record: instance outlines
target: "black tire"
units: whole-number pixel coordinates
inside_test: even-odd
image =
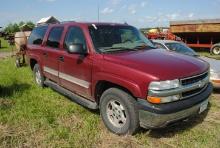
[[[45,78],[42,74],[42,72],[39,65],[37,64],[35,64],[33,70],[35,82],[41,87],[44,87],[44,84]]]
[[[124,91],[117,88],[110,88],[103,93],[100,100],[100,113],[103,121],[106,127],[112,132],[116,134],[121,135],[129,134],[131,135],[136,133],[140,126],[139,123],[139,116],[137,107],[137,103],[135,99],[128,93]],[[126,121],[122,127],[118,127],[114,125],[109,117],[110,117],[107,112],[107,108],[110,101],[115,101],[121,103],[121,104],[124,108],[123,116],[124,114],[126,117]]]

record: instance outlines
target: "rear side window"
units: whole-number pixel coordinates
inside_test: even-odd
[[[46,45],[53,48],[58,48],[60,44],[60,41],[62,34],[64,28],[62,27],[56,27],[52,28],[49,34],[49,35]]]
[[[40,26],[42,27],[38,27],[33,30],[28,40],[28,44],[41,45],[45,34],[47,30],[48,27],[46,26]]]

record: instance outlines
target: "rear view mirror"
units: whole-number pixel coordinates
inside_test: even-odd
[[[70,44],[68,47],[68,52],[72,54],[87,54],[86,50],[83,48],[83,44],[75,43],[77,44]]]

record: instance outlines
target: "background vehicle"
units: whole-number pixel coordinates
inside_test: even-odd
[[[211,53],[217,55],[219,55],[220,53],[220,45],[219,47],[220,40],[219,35],[220,37],[220,20],[218,19],[208,19],[206,20],[200,20],[180,21],[171,21],[170,24],[170,31],[174,34],[182,39],[189,47],[194,48],[202,48],[210,50]]]
[[[133,134],[138,130],[139,126],[147,128],[157,128],[166,126],[174,122],[185,119],[191,116],[202,112],[207,109],[208,102],[208,98],[212,91],[212,86],[209,82],[209,65],[205,62],[201,60],[187,56],[174,53],[170,54],[160,49],[155,49],[154,45],[135,28],[126,24],[68,22],[39,26],[33,30],[28,41],[27,50],[30,66],[33,71],[37,83],[40,87],[46,85],[67,96],[76,102],[91,109],[100,109],[101,116],[104,123],[109,130],[117,134]]]
[[[140,29],[143,34],[149,39],[157,39],[170,40],[174,40],[181,41],[181,39],[172,33],[171,33],[169,28],[165,27],[160,27],[156,28],[144,28]]]
[[[155,46],[159,48],[165,49],[169,51],[172,51],[191,56],[198,57],[204,60],[210,64],[210,78],[215,88],[220,88],[220,61],[218,60],[205,57],[199,57],[199,55],[192,49],[185,44],[180,42],[168,40],[152,40]]]

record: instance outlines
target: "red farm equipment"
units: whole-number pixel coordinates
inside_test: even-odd
[[[170,31],[174,34],[179,37],[190,47],[195,49],[197,48],[206,49],[210,50],[211,53],[216,55],[220,55],[220,19],[213,19],[211,20],[201,20],[181,21],[171,21],[170,24]]]

